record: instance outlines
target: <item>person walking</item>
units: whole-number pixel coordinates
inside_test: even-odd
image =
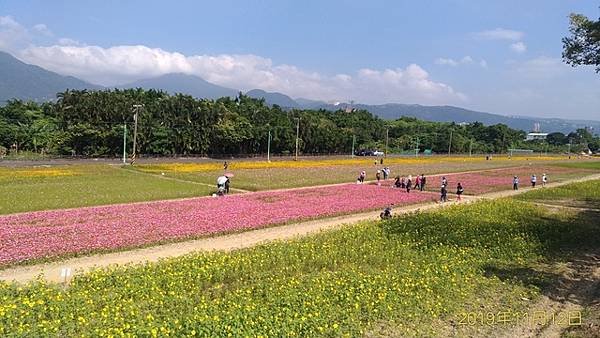
[[[376,175],[377,185],[380,185],[381,175],[381,171],[379,170],[377,170]]]
[[[519,180],[518,176],[514,176],[513,179],[513,190],[518,190]]]
[[[447,200],[447,189],[445,185],[443,185],[441,186],[440,195],[440,202],[446,202]]]
[[[464,189],[460,182],[457,185],[456,196],[457,194],[457,200],[460,201],[461,201],[461,195],[463,194],[464,190]]]
[[[226,170],[228,169],[228,162],[226,161],[224,161],[223,165],[223,169]]]
[[[415,179],[415,184],[414,188],[415,190],[419,189],[420,191],[420,183],[421,185],[420,177],[418,174]]]
[[[542,187],[546,187],[545,186],[547,182],[547,176],[545,172],[542,177]]]
[[[396,176],[394,184],[395,188],[401,188],[400,176]]]
[[[382,169],[383,177],[384,180],[387,180],[388,178],[388,168],[386,167]]]
[[[413,176],[409,175],[407,180],[406,187],[406,192],[409,193],[410,193],[410,192],[412,185],[412,177]]]
[[[535,174],[532,174],[531,179],[531,187],[534,188],[535,188],[537,182],[537,178]]]
[[[425,188],[426,180],[426,176],[425,178],[424,174],[421,174],[420,183],[420,191],[423,191]]]

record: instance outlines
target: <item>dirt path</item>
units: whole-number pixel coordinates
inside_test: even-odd
[[[60,261],[28,266],[18,266],[0,271],[0,280],[10,281],[25,282],[32,280],[41,274],[48,281],[58,282],[62,281],[60,275],[62,268],[71,268],[74,273],[81,273],[96,267],[104,267],[114,264],[132,264],[156,261],[162,258],[174,257],[201,250],[232,250],[249,247],[265,242],[275,240],[284,240],[342,226],[342,225],[355,223],[361,221],[378,219],[379,211],[302,222],[286,225],[255,230],[234,234],[207,238],[126,251],[73,258]],[[524,188],[517,191],[505,191],[492,193],[477,197],[469,196],[463,196],[463,203],[467,203],[481,199],[491,199],[511,196],[529,191],[532,188]],[[454,202],[444,204],[432,203],[408,206],[395,209],[394,214],[405,213],[417,210],[426,210],[454,204]],[[581,178],[548,184],[548,188],[589,180],[600,179],[600,173]]]

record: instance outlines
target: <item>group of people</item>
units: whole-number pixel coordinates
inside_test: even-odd
[[[393,187],[395,188],[406,189],[407,193],[412,189],[418,190],[422,191],[425,190],[426,178],[424,174],[422,174],[414,179],[414,186],[413,183],[413,179],[412,175],[408,175],[408,177],[402,177],[398,175],[394,178],[394,182]],[[385,167],[376,171],[375,178],[377,182],[377,185],[381,185],[381,179],[386,180],[391,177],[391,171],[389,167]],[[357,184],[363,184],[366,178],[366,173],[364,170],[359,173],[357,180]]]
[[[536,174],[532,174],[530,178],[531,188],[535,188],[538,181]],[[513,190],[518,190],[520,182],[519,177],[515,175],[513,178]],[[546,173],[543,173],[541,180],[542,186],[544,188],[548,181],[548,177]]]
[[[447,202],[448,200],[447,196],[448,190],[448,181],[444,175],[441,180],[440,198],[440,202]],[[461,201],[461,197],[464,192],[464,189],[460,181],[457,184],[456,191],[457,201]]]
[[[395,188],[405,189],[409,193],[411,189],[423,191],[425,188],[426,178],[423,174],[415,176],[417,177],[414,180],[414,186],[413,183],[413,179],[411,174],[407,178],[396,176],[394,184]]]

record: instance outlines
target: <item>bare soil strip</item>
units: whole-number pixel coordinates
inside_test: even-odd
[[[17,266],[0,271],[0,280],[14,281],[22,283],[33,280],[40,276],[48,281],[57,282],[63,281],[60,276],[62,268],[71,268],[74,273],[83,273],[91,269],[113,265],[134,264],[157,261],[164,258],[180,256],[196,251],[207,251],[220,250],[225,251],[251,247],[268,241],[292,239],[299,236],[303,236],[321,231],[340,227],[345,224],[351,224],[368,220],[376,220],[379,215],[379,211],[295,223],[277,227],[273,227],[255,230],[234,234],[181,242],[119,252],[72,258],[60,261],[27,266]],[[523,188],[516,191],[505,191],[486,194],[478,197],[468,196],[463,196],[463,204],[483,198],[488,199],[500,198],[515,195],[531,190],[531,188]],[[395,214],[412,212],[418,210],[426,210],[454,204],[455,202],[441,204],[437,203],[431,203],[395,208]],[[581,178],[548,184],[547,187],[555,187],[577,182],[600,179],[600,173]]]

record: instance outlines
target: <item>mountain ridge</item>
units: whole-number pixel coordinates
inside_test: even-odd
[[[568,133],[578,128],[591,127],[596,131],[600,131],[600,121],[553,118],[543,118],[520,116],[509,116],[466,109],[449,105],[437,106],[429,106],[417,104],[386,103],[377,105],[340,103],[334,104],[303,98],[294,99],[287,95],[277,92],[268,92],[261,89],[251,89],[245,95],[256,98],[264,98],[267,105],[278,105],[284,109],[323,109],[332,111],[352,109],[364,109],[384,119],[394,119],[404,116],[408,116],[426,120],[441,122],[471,123],[477,121],[487,125],[501,123],[513,128],[530,131],[535,123],[539,123],[542,131],[557,131]],[[8,53],[0,51],[0,104],[11,99],[31,100],[41,102],[56,99],[56,94],[67,89],[79,89],[99,90],[108,88],[87,82],[71,76],[64,76],[35,65],[25,63]],[[170,73],[156,77],[139,80],[113,88],[138,88],[162,90],[172,94],[179,93],[191,95],[197,98],[215,99],[226,96],[236,97],[240,91],[211,83],[198,76],[180,73]]]
[[[7,53],[0,50],[0,102],[5,102],[12,99],[39,101],[47,101],[56,99],[56,94],[67,89],[102,89],[103,87],[81,80],[71,76],[64,76],[35,65],[28,64]]]
[[[222,97],[236,97],[240,91],[234,89],[221,86],[211,83],[197,76],[181,73],[169,73],[157,77],[142,79],[116,87],[123,89],[132,88],[155,89],[165,91],[171,94],[181,93],[190,95],[199,98],[216,99]]]

